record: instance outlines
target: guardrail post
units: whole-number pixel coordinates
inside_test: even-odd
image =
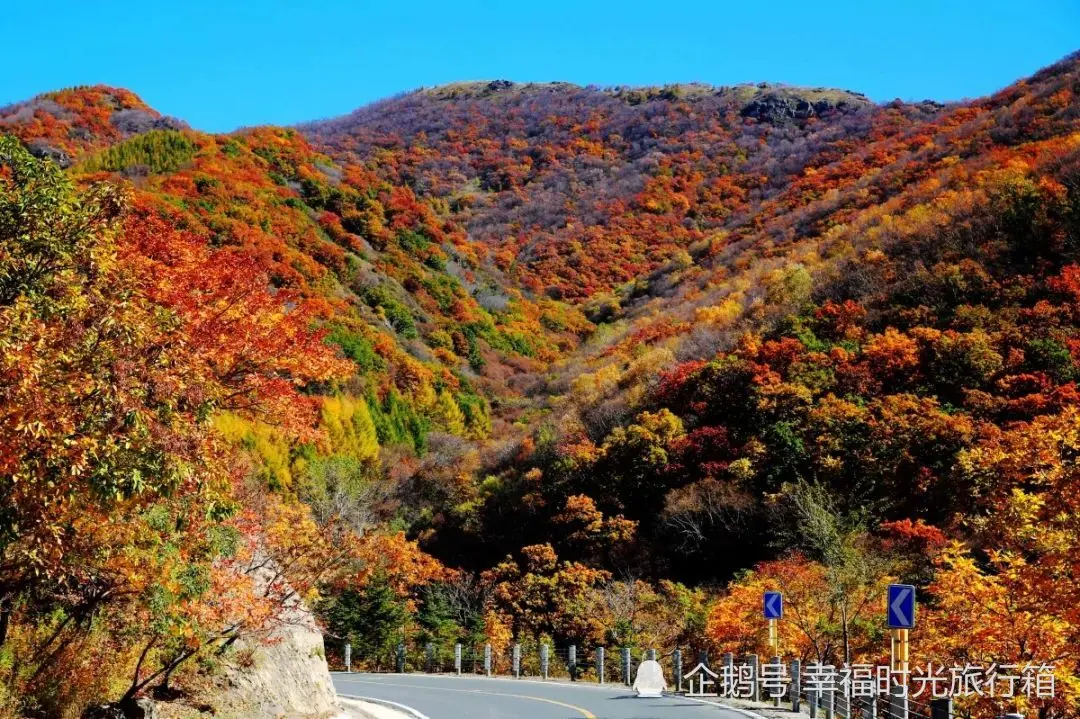
[[[792,711],[796,713],[800,712],[801,696],[801,661],[798,659],[793,659],[790,665],[790,695]],[[810,706],[813,707],[813,701]]]
[[[931,719],[952,719],[953,710],[951,698],[940,698],[936,699],[932,699],[930,703],[931,715]]]
[[[519,643],[514,643],[512,650],[513,673],[515,678],[520,678],[521,671],[521,648]]]
[[[455,647],[454,661],[455,671],[457,675],[461,675],[462,671],[462,645],[456,642]]]
[[[680,649],[675,649],[673,653],[673,667],[676,689],[677,692],[682,692],[682,687],[683,672],[682,669],[682,654]]]
[[[540,645],[541,676],[544,680],[548,679],[549,673],[549,646],[545,643]]]
[[[778,678],[781,676],[782,668],[781,656],[773,656],[770,659],[769,665],[775,667],[775,677]],[[779,708],[781,705],[781,696],[772,697],[774,707]]]
[[[484,657],[484,666],[485,674],[490,677],[492,673],[492,648],[490,643],[485,644]]]
[[[568,651],[568,671],[571,682],[576,681],[577,666],[576,645],[570,645]]]
[[[625,647],[621,649],[622,656],[623,678],[624,685],[631,686],[633,682],[630,676],[631,666],[631,660],[630,649]]]
[[[888,699],[887,711],[891,719],[908,719],[908,698],[906,688],[903,684],[896,684],[890,687],[890,691]]]
[[[404,673],[405,667],[406,652],[404,643],[399,643],[397,647],[396,660],[396,667],[397,673]]]
[[[737,686],[739,678],[735,673],[734,664],[734,653],[727,652],[722,655],[722,663],[725,668],[723,675],[725,681],[731,682],[730,686],[717,687],[718,691],[722,696],[734,696],[735,692],[735,686]]]
[[[826,700],[824,705],[825,713],[825,719],[834,719],[835,715],[835,705],[836,685],[835,678],[831,682],[830,690],[826,692]]]
[[[351,644],[346,642],[344,649],[344,657],[346,672],[351,672]]]
[[[598,684],[605,684],[605,648],[601,646],[597,648],[597,653],[596,660],[597,666]]]
[[[756,702],[761,700],[760,676],[759,667],[759,657],[755,654],[750,654],[745,657],[745,664],[751,667],[752,687],[752,693],[751,700]]]
[[[435,644],[428,642],[425,647],[425,671],[428,673],[433,673],[435,661]]]

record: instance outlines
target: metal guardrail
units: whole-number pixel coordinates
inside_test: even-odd
[[[524,677],[631,685],[642,661],[650,657],[660,663],[670,690],[681,692],[691,688],[684,676],[700,663],[719,673],[727,665],[730,677],[735,663],[734,654],[723,654],[719,662],[711,662],[707,653],[684,648],[661,654],[654,649],[563,646],[529,642],[496,648],[489,644],[471,644],[407,646],[401,643],[395,649],[357,660],[348,647],[328,652],[327,660],[332,669],[348,671],[358,667],[368,671],[426,672],[430,673]],[[797,660],[784,663],[782,672],[775,661],[750,655],[739,658],[739,665],[752,667],[754,681],[750,698],[807,714],[813,719],[972,719],[969,711],[956,709],[950,699],[926,699],[905,695],[850,696],[834,680],[830,690],[803,680],[802,664]],[[779,696],[771,697],[764,679],[782,675],[788,679]]]
[[[880,695],[869,697],[850,697],[841,692],[818,691],[804,684],[799,687],[799,696],[811,719],[971,719],[970,712],[955,708],[952,701],[946,698],[925,700],[904,694]]]
[[[450,646],[431,643],[420,645],[399,644],[396,648],[362,655],[345,646],[328,647],[327,662],[332,669],[349,671],[357,669],[379,672],[414,672],[510,676],[595,682],[631,684],[641,661],[650,655],[660,661],[672,687],[678,684],[678,673],[684,665],[674,661],[677,651],[662,656],[656,650],[635,648],[584,647],[575,645],[555,646],[545,643],[530,642],[523,644],[513,644],[500,648],[487,644],[458,643]]]

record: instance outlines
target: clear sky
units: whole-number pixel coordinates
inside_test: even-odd
[[[257,124],[288,124],[342,114],[368,102],[414,88],[462,80],[495,79],[637,85],[697,81],[720,85],[764,81],[858,90],[881,102],[895,98],[950,100],[987,94],[1080,48],[1080,0],[651,0],[507,0],[503,2],[476,0],[249,0],[137,0],[14,0],[3,9],[3,40],[0,44],[0,106],[69,85],[105,83],[132,89],[157,109],[210,132]]]

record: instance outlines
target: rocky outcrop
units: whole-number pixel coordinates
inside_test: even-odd
[[[63,169],[69,168],[72,163],[70,156],[62,150],[53,146],[46,141],[41,139],[32,141],[28,144],[27,148],[31,154],[40,159],[49,159],[54,161]]]
[[[848,93],[834,95],[823,93],[817,96],[801,94],[795,91],[767,91],[745,105],[741,112],[742,116],[773,124],[782,124],[788,122],[802,120],[832,112],[849,112],[870,104],[869,100],[862,96]]]
[[[152,130],[179,130],[188,128],[187,124],[175,118],[165,116],[139,109],[133,108],[115,111],[110,118],[110,124],[126,136],[143,133]]]
[[[337,699],[323,651],[323,638],[308,613],[302,620],[277,629],[267,642],[241,643],[235,654],[246,658],[243,665],[233,665],[227,669],[220,696],[215,698],[224,706],[243,706],[252,719],[304,719],[333,716],[338,712]]]
[[[218,707],[242,707],[245,717],[252,719],[310,719],[334,716],[340,711],[324,654],[323,637],[311,612],[298,598],[288,602],[268,636],[238,640],[211,702]],[[257,585],[265,586],[275,581],[276,575],[273,563],[260,560],[254,574]]]

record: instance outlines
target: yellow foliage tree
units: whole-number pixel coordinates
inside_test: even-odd
[[[438,393],[433,410],[433,418],[438,426],[444,431],[456,435],[464,435],[466,430],[465,423],[465,416],[449,391],[443,387]]]
[[[695,321],[701,323],[712,324],[722,328],[727,328],[733,325],[742,313],[743,305],[741,293],[729,297],[719,304],[698,308],[695,312]]]
[[[214,417],[213,424],[226,440],[233,444],[242,446],[252,454],[257,464],[257,472],[270,488],[288,488],[292,486],[296,471],[302,468],[303,460],[293,460],[290,456],[290,441],[274,428],[267,424],[244,418],[232,412],[223,412]]]
[[[322,413],[322,419],[334,453],[347,455],[362,461],[374,460],[378,455],[379,447],[375,426],[365,401],[346,396],[324,398]]]

